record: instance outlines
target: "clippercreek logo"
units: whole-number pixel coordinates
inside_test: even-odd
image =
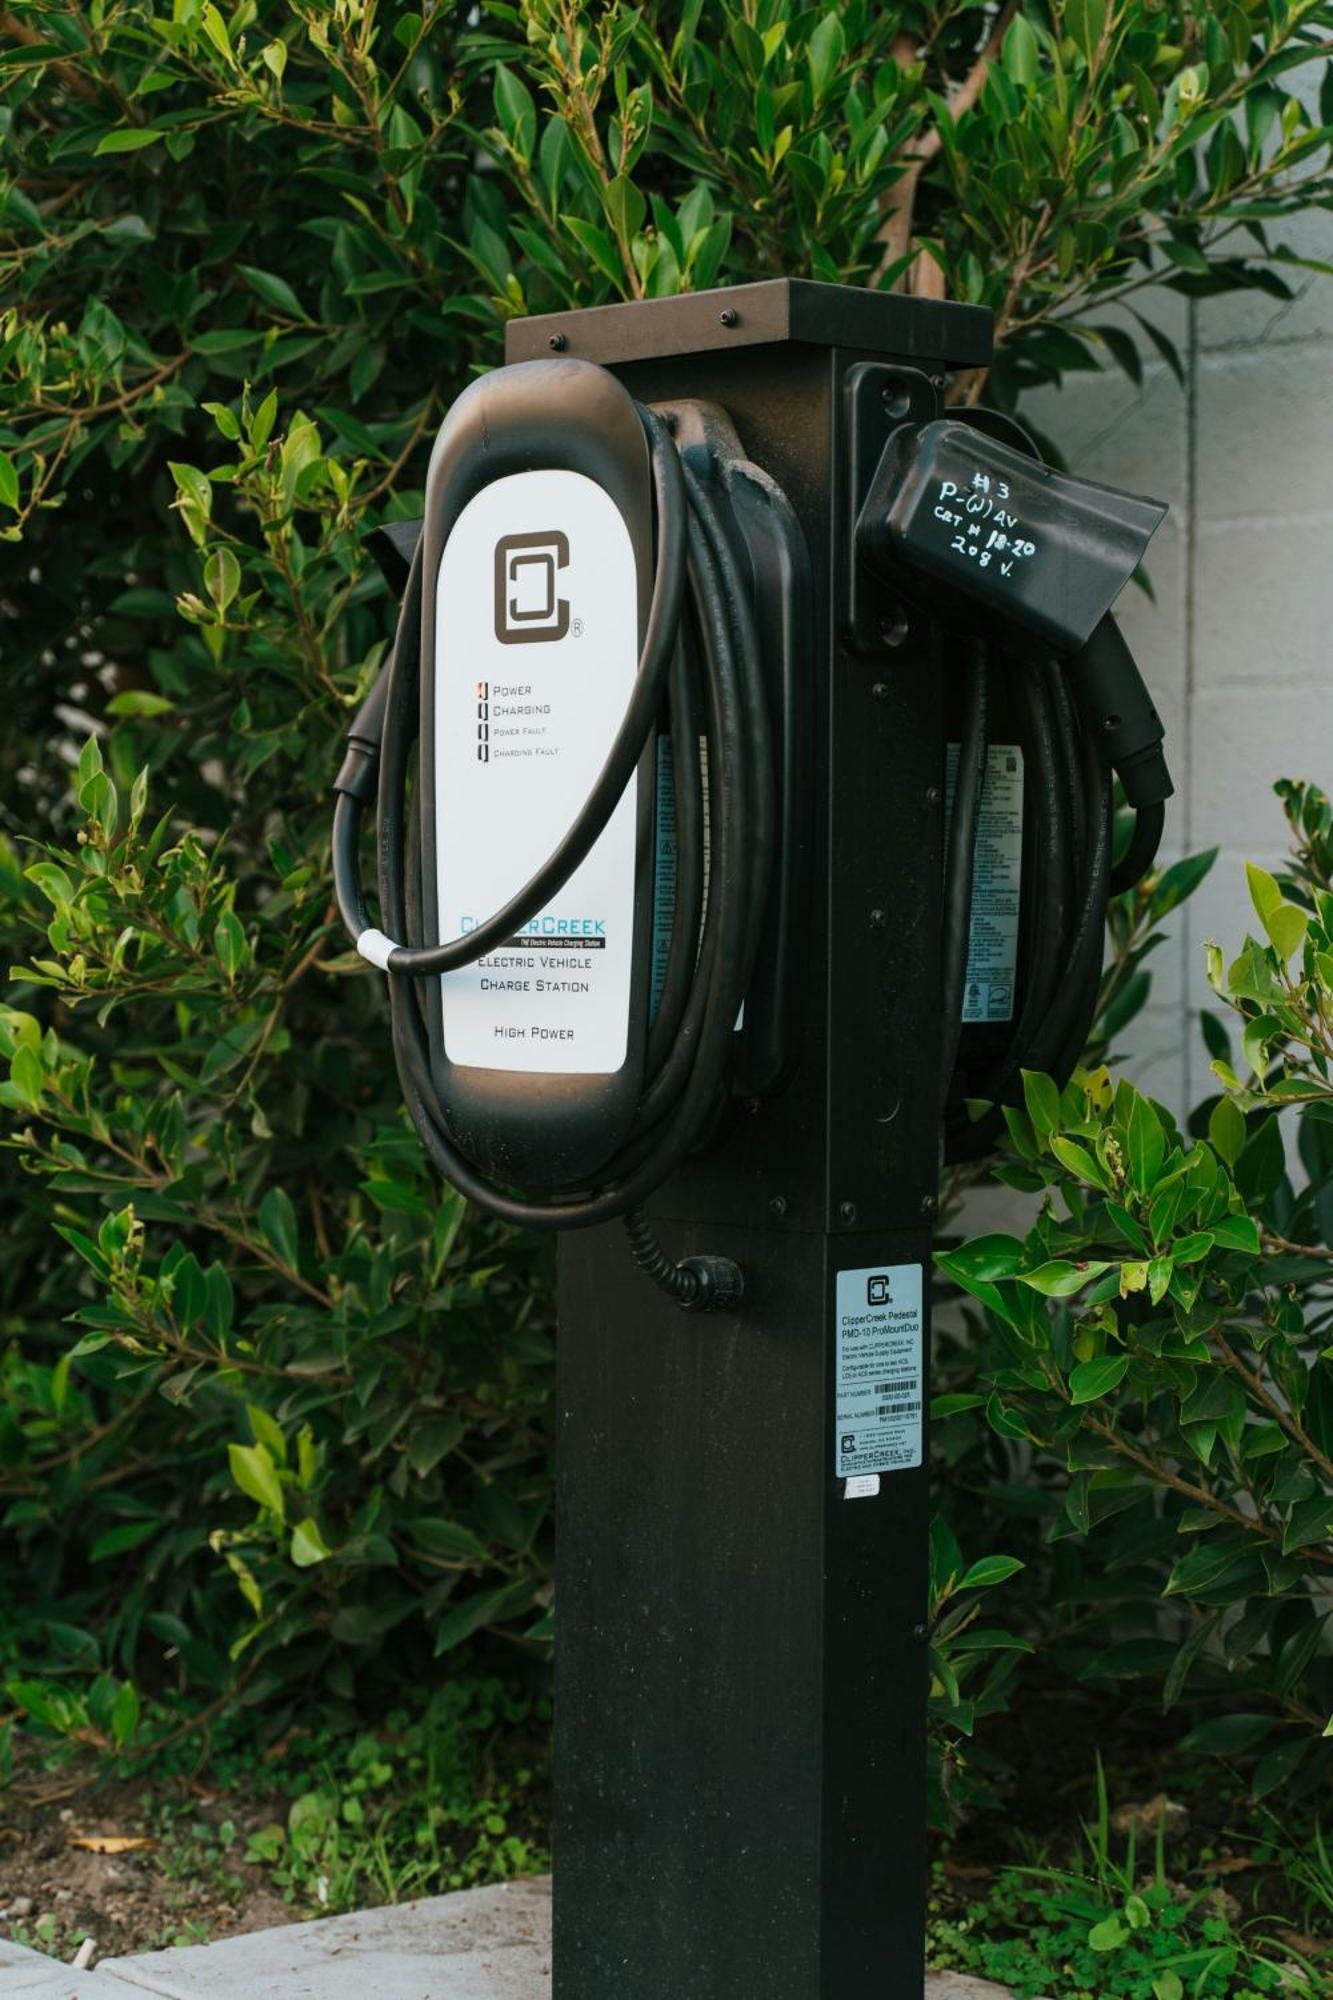
[[[557,577],[569,562],[569,538],[560,530],[504,535],[496,544],[494,562],[494,626],[496,639],[506,645],[562,640],[570,628],[570,601],[558,595]]]

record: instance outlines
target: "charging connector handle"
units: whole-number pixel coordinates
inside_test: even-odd
[[[1104,616],[1085,645],[1069,661],[1065,673],[1081,714],[1098,735],[1123,787],[1127,802],[1137,809],[1163,803],[1174,791],[1163,748],[1165,730],[1125,637],[1110,613]]]

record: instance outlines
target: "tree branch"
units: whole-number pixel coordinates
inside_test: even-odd
[[[885,215],[876,239],[885,247],[871,282],[878,289],[886,273],[908,253],[912,241],[915,207],[921,177],[942,148],[943,138],[939,126],[933,126],[908,148],[911,165],[885,197]],[[951,117],[958,120],[979,100],[992,62],[999,53],[1007,30],[1018,9],[1018,0],[1005,0],[981,51],[950,102]],[[933,258],[924,253],[912,265],[907,289],[928,296],[943,296],[943,276]],[[900,36],[895,40],[893,54],[900,68],[915,60],[916,50],[912,37]]]

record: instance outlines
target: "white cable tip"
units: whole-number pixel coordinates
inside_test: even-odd
[[[389,955],[400,947],[381,930],[372,928],[365,931],[358,937],[356,947],[359,954],[378,969],[387,971]]]

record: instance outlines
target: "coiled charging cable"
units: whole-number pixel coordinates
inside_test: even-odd
[[[393,645],[380,677],[353,724],[338,779],[333,834],[334,883],[340,915],[362,954],[387,972],[395,1056],[410,1115],[434,1165],[463,1194],[506,1223],[557,1230],[631,1215],[631,1246],[641,1267],[685,1306],[716,1310],[740,1296],[740,1272],[726,1259],[697,1257],[674,1264],[635,1210],[706,1138],[725,1102],[734,1028],[753,970],[774,856],[775,806],[770,723],[750,594],[710,481],[684,461],[659,417],[639,406],[652,468],[656,538],[655,573],[638,672],[621,724],[588,799],[543,866],[503,907],[467,934],[433,946],[411,941],[421,937],[419,834],[408,801],[419,727],[424,543],[414,554]],[[556,897],[603,833],[660,725],[670,736],[677,824],[676,892],[661,988],[648,1036],[643,1093],[627,1140],[602,1163],[590,1185],[544,1192],[504,1186],[486,1176],[457,1148],[433,1080],[420,981],[468,966],[507,942]],[[380,927],[372,923],[359,878],[363,812],[377,798]]]
[[[1031,853],[1024,875],[1025,921],[1033,943],[1024,983],[1022,1004],[1002,1058],[968,1091],[972,1099],[997,1107],[1014,1099],[1023,1070],[1041,1071],[1064,1084],[1080,1059],[1096,1016],[1108,900],[1133,886],[1154,862],[1165,819],[1161,796],[1138,803],[1130,844],[1120,862],[1112,864],[1114,763],[1094,703],[1079,700],[1080,674],[1057,660],[1016,649],[1000,654],[978,640],[971,647],[951,822],[944,918],[944,1057],[941,1092],[948,1103],[961,1036],[965,973],[972,909],[973,857],[986,771],[988,699],[993,676],[1001,672],[1015,685],[1032,800]],[[994,1145],[999,1114],[996,1109],[974,1122],[955,1105],[947,1116],[953,1157],[973,1157]],[[1135,791],[1171,790],[1159,746],[1124,773]],[[1116,628],[1095,635],[1099,658],[1124,646]]]

